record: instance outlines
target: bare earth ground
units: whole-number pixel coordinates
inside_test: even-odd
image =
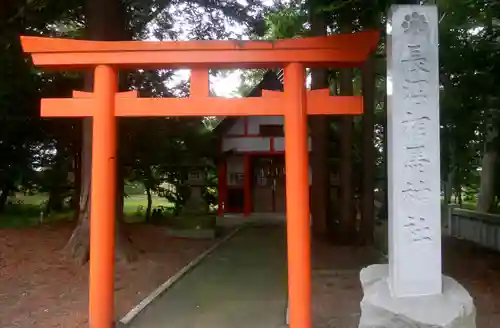
[[[314,328],[356,328],[359,320],[359,304],[362,297],[362,293],[359,280],[359,272],[361,268],[373,263],[380,263],[380,254],[372,248],[367,248],[345,247],[333,246],[324,242],[314,241],[312,247],[312,265],[313,319]]]
[[[449,238],[444,240],[444,268],[445,274],[454,278],[462,284],[469,292],[474,297],[474,301],[477,309],[477,328],[497,328],[500,324],[500,253],[481,248],[469,242]]]
[[[79,267],[63,259],[60,252],[71,232],[70,225],[22,230],[0,230],[0,328],[19,327],[43,327],[82,328],[87,326],[87,278],[88,267]],[[370,248],[336,247],[316,241],[313,245],[313,302],[314,328],[356,328],[359,317],[359,302],[362,296],[358,277],[360,269],[364,266],[381,261],[379,254]],[[116,301],[117,317],[121,317],[161,283],[209,246],[212,242],[175,239],[166,238],[157,227],[137,226],[131,231],[134,244],[143,251],[138,262],[128,266],[123,264],[117,264]],[[500,254],[479,248],[470,243],[445,238],[443,247],[445,273],[455,278],[468,289],[475,299],[478,312],[477,328],[496,328],[500,319]]]
[[[369,248],[339,247],[334,247],[324,243],[316,242],[313,246],[314,253],[313,260],[313,304],[314,328],[357,328],[360,313],[359,304],[362,297],[361,287],[359,281],[359,272],[362,267],[377,262],[378,254]],[[444,273],[459,281],[472,295],[477,309],[477,328],[499,328],[500,316],[500,253],[480,248],[471,243],[452,239],[444,239],[443,244],[443,251]]]
[[[71,233],[72,227],[67,225],[18,230],[0,230],[0,328],[22,327],[45,328],[51,327],[74,328],[87,327],[88,323],[87,309],[88,305],[88,266],[78,266],[62,257],[61,252]],[[129,233],[137,248],[143,251],[138,261],[132,264],[117,263],[115,293],[117,319],[122,316],[158,286],[211,245],[213,241],[188,240],[168,238],[158,227],[136,225]]]

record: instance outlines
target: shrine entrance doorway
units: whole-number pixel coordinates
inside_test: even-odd
[[[252,161],[253,171],[253,183],[252,187],[253,195],[253,212],[258,213],[286,213],[286,177],[285,160],[284,155],[277,154],[272,156],[255,156]]]

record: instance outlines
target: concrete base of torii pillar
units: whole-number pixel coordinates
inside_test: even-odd
[[[472,297],[457,281],[447,276],[443,276],[443,293],[439,295],[398,298],[394,298],[391,294],[388,282],[388,265],[377,264],[367,267],[361,271],[360,277],[364,295],[361,305],[361,316],[359,328],[476,328],[475,318],[476,312]]]

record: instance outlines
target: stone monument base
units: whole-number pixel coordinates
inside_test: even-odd
[[[475,319],[476,312],[472,297],[458,282],[448,276],[443,276],[443,291],[442,295],[401,298],[392,298],[388,283],[388,265],[372,265],[362,270],[360,275],[364,296],[361,302],[361,316],[359,328],[476,328]]]

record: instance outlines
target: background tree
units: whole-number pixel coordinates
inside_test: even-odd
[[[311,156],[311,168],[313,172],[312,178],[311,199],[311,211],[313,219],[313,231],[320,236],[332,236],[334,232],[334,227],[330,215],[330,178],[328,146],[329,140],[329,125],[330,119],[326,116],[313,116],[309,118],[309,123],[311,134],[312,149]],[[322,1],[309,0],[309,20],[311,23],[311,34],[314,36],[322,36],[327,35],[328,19],[328,15],[322,9]],[[329,88],[329,71],[326,69],[313,69],[311,72],[311,89]]]

